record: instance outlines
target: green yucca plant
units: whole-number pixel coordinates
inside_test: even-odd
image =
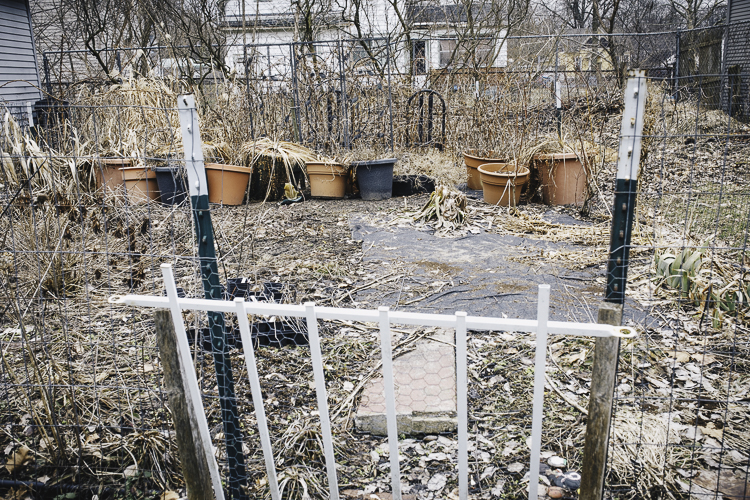
[[[661,282],[674,289],[680,290],[684,297],[688,296],[690,289],[691,283],[698,274],[703,261],[703,252],[706,248],[702,247],[695,250],[687,248],[676,254],[666,253],[656,256],[656,273]]]
[[[719,328],[725,319],[725,315],[735,316],[744,321],[750,314],[747,310],[750,302],[750,285],[740,277],[728,275],[721,263],[715,262],[711,269],[703,269],[706,246],[696,248],[685,248],[679,252],[666,252],[655,255],[656,285],[678,291],[683,299],[687,299],[699,308],[699,314],[710,313],[714,328]]]

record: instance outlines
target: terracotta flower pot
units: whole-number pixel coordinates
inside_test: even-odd
[[[544,203],[550,205],[566,205],[570,204],[581,205],[585,200],[587,184],[587,173],[577,153],[556,153],[536,155],[533,160],[535,167],[541,172],[542,186],[542,194]]]
[[[335,163],[313,162],[306,163],[308,177],[310,184],[311,196],[318,198],[344,198],[346,187],[347,170],[344,166]]]
[[[131,158],[98,158],[94,160],[94,165],[97,189],[104,187],[110,191],[120,190],[123,185],[123,177],[121,169],[133,166]]]
[[[478,169],[483,188],[483,197],[485,202],[494,205],[511,206],[515,206],[520,199],[522,190],[524,186],[528,181],[530,176],[530,170],[525,167],[517,167],[513,164],[505,163],[492,163],[480,165]]]
[[[206,163],[205,168],[208,186],[208,198],[210,203],[219,203],[225,205],[240,205],[242,204],[252,171],[252,167],[248,167],[211,163]]]
[[[127,167],[120,170],[130,204],[140,204],[159,199],[160,194],[155,172],[153,170],[143,167]]]
[[[487,158],[474,155],[472,151],[462,153],[464,156],[464,161],[467,168],[467,189],[478,190],[483,188],[477,168],[481,165],[486,164],[507,163],[507,159],[495,158]],[[493,151],[489,153],[492,155]]]

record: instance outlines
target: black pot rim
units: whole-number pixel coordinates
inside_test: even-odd
[[[398,161],[398,158],[387,158],[385,159],[374,160],[362,161],[357,161],[350,163],[354,167],[358,167],[362,166],[364,167],[385,165],[394,164]]]

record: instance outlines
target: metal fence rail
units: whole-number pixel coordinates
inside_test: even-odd
[[[530,469],[530,478],[539,476],[539,457],[541,444],[547,343],[548,335],[634,338],[638,335],[633,328],[587,323],[570,323],[548,320],[549,314],[550,286],[539,285],[537,320],[523,320],[468,316],[460,311],[453,316],[393,311],[386,307],[370,310],[317,307],[312,303],[301,305],[280,305],[246,301],[238,297],[234,302],[179,298],[170,264],[161,265],[168,297],[130,295],[109,297],[110,304],[169,309],[174,323],[181,360],[190,364],[183,371],[188,379],[197,413],[204,414],[190,357],[182,311],[196,310],[208,312],[236,313],[245,351],[245,358],[253,392],[253,399],[269,481],[271,497],[275,500],[280,498],[273,457],[255,360],[248,315],[301,317],[307,320],[313,372],[324,443],[330,499],[337,500],[339,495],[326,391],[324,370],[317,324],[318,319],[379,322],[385,396],[393,498],[401,499],[398,435],[391,354],[391,324],[434,326],[455,329],[456,349],[459,489],[460,500],[468,499],[468,459],[467,356],[466,329],[536,333]],[[538,482],[530,481],[529,499],[537,499]],[[204,440],[210,441],[207,428],[201,426]],[[214,467],[211,474],[218,474],[218,469]]]

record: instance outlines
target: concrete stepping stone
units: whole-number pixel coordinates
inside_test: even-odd
[[[415,349],[393,360],[397,421],[399,434],[429,434],[455,431],[457,427],[456,414],[456,380],[454,338],[454,331],[440,329],[430,337],[419,340],[416,344]],[[361,400],[355,419],[355,426],[358,431],[378,435],[387,435],[385,396],[382,376],[371,380],[363,389]]]

